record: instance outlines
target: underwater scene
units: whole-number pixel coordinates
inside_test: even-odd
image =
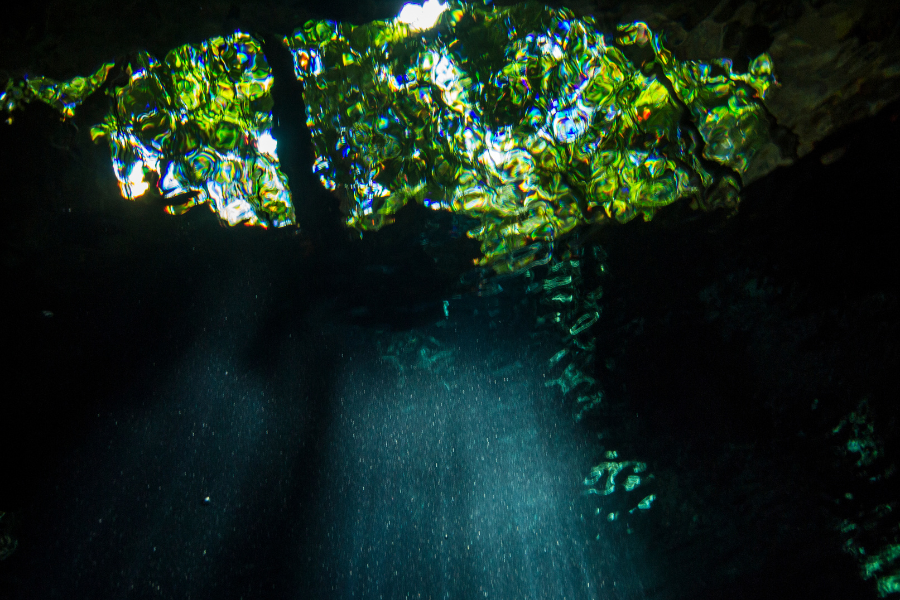
[[[351,598],[684,600],[761,598],[871,599],[900,596],[900,495],[897,491],[900,343],[897,166],[900,154],[900,6],[868,0],[643,2],[442,0],[119,2],[29,4],[0,24],[0,167],[3,203],[3,398],[0,402],[0,599],[88,598],[259,599]]]

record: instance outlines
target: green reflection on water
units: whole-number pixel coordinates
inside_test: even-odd
[[[476,218],[480,224],[469,234],[481,242],[483,261],[501,272],[521,269],[538,256],[527,247],[551,243],[580,225],[613,219],[624,223],[641,214],[648,220],[660,208],[680,198],[691,198],[697,207],[736,206],[740,179],[758,149],[769,139],[766,112],[761,101],[774,80],[770,58],[764,54],[752,62],[748,73],[735,73],[728,59],[706,63],[677,61],[643,22],[620,26],[614,39],[600,33],[591,17],[577,18],[568,10],[529,5],[499,8],[451,2],[431,29],[421,30],[397,19],[358,25],[312,20],[284,40],[293,54],[296,76],[302,80],[316,158],[314,169],[324,186],[341,196],[349,225],[360,230],[380,229],[409,199]]]
[[[615,36],[602,35],[591,17],[576,18],[571,11],[528,4],[501,8],[452,2],[361,26],[312,20],[283,41],[293,54],[296,75],[301,79],[316,158],[313,167],[323,185],[341,198],[348,225],[362,231],[382,228],[409,200],[475,218],[478,225],[468,234],[481,242],[481,263],[501,272],[518,271],[541,259],[555,242],[579,226],[613,220],[626,222],[641,214],[646,220],[677,199],[689,199],[696,208],[736,207],[742,176],[770,135],[763,99],[775,80],[767,54],[751,61],[748,73],[736,73],[726,58],[708,63],[676,60],[644,22],[620,25]],[[296,222],[287,179],[281,171],[272,134],[272,74],[257,38],[239,32],[171,50],[162,61],[142,51],[120,66],[128,81],[110,91],[113,109],[91,134],[110,143],[115,175],[125,198],[137,198],[155,185],[175,215],[207,202],[225,223],[281,227]],[[91,76],[59,83],[42,77],[7,82],[0,104],[9,112],[37,98],[70,117],[76,105],[107,82],[114,63],[107,63]]]

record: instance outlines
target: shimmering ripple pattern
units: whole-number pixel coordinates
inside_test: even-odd
[[[280,169],[272,128],[272,102],[270,91],[274,79],[259,41],[247,34],[238,32],[228,36],[212,38],[198,44],[188,44],[170,51],[162,61],[142,51],[119,63],[127,78],[123,85],[113,76],[107,93],[112,97],[111,110],[101,123],[91,128],[92,139],[107,139],[111,150],[113,169],[123,196],[129,199],[141,198],[153,184],[164,198],[174,199],[166,210],[177,215],[198,204],[208,203],[222,221],[230,225],[242,224],[277,227],[294,224],[295,216],[287,179]],[[8,81],[0,97],[0,107],[12,117],[13,112],[32,100],[39,100],[58,110],[65,117],[72,117],[77,106],[109,80],[116,63],[106,63],[92,75],[59,82],[41,76]]]
[[[188,201],[166,208],[169,212],[180,213],[197,204],[206,203],[229,225],[244,224],[280,227],[294,223],[294,211],[286,178],[279,167],[275,141],[271,134],[272,119],[270,90],[273,78],[259,41],[246,34],[238,32],[226,37],[216,37],[199,44],[182,46],[169,52],[162,63],[147,53],[140,53],[128,66],[129,83],[115,91],[114,108],[102,123],[92,129],[92,137],[109,139],[115,173],[124,197],[133,198],[144,194],[152,177],[163,197],[187,197]]]
[[[775,81],[767,54],[754,59],[747,74],[735,73],[727,59],[709,64],[677,61],[645,23],[622,24],[614,38],[602,35],[590,17],[576,18],[570,11],[527,4],[501,8],[450,2],[431,28],[423,31],[397,19],[360,25],[322,21],[309,22],[284,40],[293,54],[296,76],[303,81],[308,120],[317,157],[313,168],[323,184],[341,197],[348,225],[363,230],[382,228],[408,200],[474,217],[479,223],[469,234],[481,242],[483,260],[501,272],[524,268],[539,255],[535,247],[547,248],[579,225],[613,219],[624,223],[640,214],[647,220],[663,206],[688,197],[700,208],[737,205],[740,179],[760,147],[770,138],[763,98]]]
[[[737,73],[727,58],[706,63],[677,60],[654,32],[641,22],[620,25],[615,36],[602,35],[591,17],[576,18],[571,11],[525,4],[503,8],[454,2],[430,2],[428,11],[405,10],[399,18],[359,25],[312,20],[284,40],[301,81],[315,153],[313,171],[341,200],[348,225],[362,231],[382,228],[409,201],[475,218],[476,225],[468,234],[481,242],[482,263],[502,273],[526,268],[580,225],[651,217],[662,207],[682,198],[703,209],[737,206],[742,177],[770,136],[764,98],[775,81],[771,60],[765,53],[750,62],[748,73]],[[272,126],[271,72],[258,40],[242,32],[172,49],[162,61],[143,51],[121,64],[127,80],[108,85],[114,104],[103,122],[91,130],[94,139],[105,138],[110,145],[115,175],[125,198],[140,197],[154,184],[176,214],[206,202],[225,223],[281,227],[296,222],[288,183],[279,166]],[[42,76],[7,82],[0,96],[0,107],[10,114],[27,101],[41,100],[70,117],[76,105],[110,79],[114,63],[107,63],[92,75],[58,83]]]

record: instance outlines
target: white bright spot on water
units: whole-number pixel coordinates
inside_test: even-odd
[[[442,56],[432,70],[432,82],[443,91],[449,90],[459,79],[459,73],[450,59],[446,56]]]
[[[251,205],[244,200],[239,198],[226,205],[224,209],[224,215],[227,221],[231,225],[239,224],[253,217],[255,213]]]
[[[277,142],[268,131],[264,131],[257,139],[257,148],[260,153],[274,157],[276,152]]]
[[[404,5],[397,19],[401,23],[408,24],[412,30],[420,31],[428,29],[434,26],[440,14],[447,10],[448,6],[442,3],[438,0],[426,0],[425,4],[421,5],[409,3]]]
[[[141,161],[137,161],[132,167],[128,175],[127,185],[130,192],[127,196],[131,199],[139,197],[145,193],[149,187],[148,183],[144,181],[143,164]]]

